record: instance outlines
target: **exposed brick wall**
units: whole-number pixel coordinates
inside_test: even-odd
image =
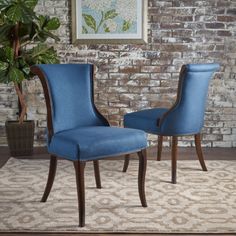
[[[62,25],[58,33],[62,41],[56,45],[62,63],[83,63],[87,62],[96,64],[95,93],[96,103],[99,109],[109,120],[114,125],[122,126],[122,117],[127,112],[158,106],[169,107],[175,100],[179,69],[183,63],[216,62],[221,63],[221,72],[216,74],[211,83],[203,133],[204,145],[211,147],[236,147],[236,23],[236,0],[208,0],[204,1],[182,0],[149,0],[148,17],[148,44],[144,45],[86,45],[72,46],[70,38],[71,25],[70,8],[70,1],[62,0],[39,0],[38,12],[46,13],[60,18]],[[36,145],[44,145],[45,121],[45,106],[41,86],[38,80],[34,80],[26,84],[29,97],[29,108],[28,117],[37,121]],[[6,118],[13,119],[15,115],[17,104],[12,86],[0,85],[0,145],[6,145],[4,126]],[[193,146],[193,139],[184,137],[179,144],[183,146]],[[150,136],[151,143],[155,143],[156,137]]]

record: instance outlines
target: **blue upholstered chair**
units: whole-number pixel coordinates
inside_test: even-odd
[[[177,146],[178,136],[189,135],[195,135],[195,144],[198,157],[203,170],[203,171],[207,171],[202,152],[200,133],[204,123],[205,104],[206,104],[209,82],[214,72],[219,69],[219,64],[188,64],[181,67],[176,103],[169,109],[165,108],[156,108],[144,110],[127,114],[124,117],[124,126],[128,128],[133,128],[142,130],[148,133],[158,135],[158,149],[157,160],[160,161],[161,159],[163,136],[172,136],[172,183],[176,183]],[[123,171],[126,172],[129,164],[129,155],[126,154]]]
[[[99,113],[94,104],[93,89],[93,66],[88,64],[69,64],[65,65],[38,65],[31,68],[32,72],[39,76],[43,86],[47,109],[47,123],[48,139],[47,141],[48,151],[51,155],[49,174],[44,194],[41,201],[45,203],[52,187],[56,171],[57,157],[63,158],[72,161],[75,169],[77,186],[79,211],[79,226],[83,227],[85,224],[85,207],[84,174],[84,169],[86,161],[93,161],[97,188],[101,188],[99,168],[99,159],[130,153],[137,152],[139,157],[139,165],[138,184],[139,194],[142,206],[146,207],[145,191],[144,187],[146,167],[146,148],[147,144],[146,133],[140,130],[110,127],[108,121]]]

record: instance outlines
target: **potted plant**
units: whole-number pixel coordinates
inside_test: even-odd
[[[51,32],[58,29],[60,25],[59,19],[55,17],[51,18],[48,16],[40,15],[36,14],[35,10],[38,0],[0,0],[0,83],[10,83],[14,86],[19,102],[19,116],[17,121],[6,121],[6,133],[11,155],[16,156],[27,155],[31,155],[33,150],[34,126],[34,121],[26,121],[27,107],[25,96],[20,85],[24,79],[29,80],[33,76],[30,71],[30,66],[37,64],[51,64],[59,62],[56,52],[53,47],[49,47],[45,42],[49,37],[57,41],[59,38]]]

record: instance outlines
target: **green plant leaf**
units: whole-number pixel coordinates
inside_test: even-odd
[[[40,59],[40,63],[43,64],[55,64],[59,63],[59,59],[58,59],[56,51],[52,48],[48,50],[47,53],[44,54],[42,59]]]
[[[86,24],[95,31],[96,31],[96,27],[97,28],[95,19],[90,15],[86,14],[83,14],[84,19]]]
[[[0,48],[0,61],[5,62],[11,65],[15,64],[14,63],[14,51],[11,47],[7,46],[5,47]]]
[[[19,58],[18,60],[18,64],[21,71],[24,72],[24,73],[26,76],[30,74],[30,67],[26,62],[24,59],[25,58]]]
[[[31,49],[30,52],[30,53],[32,57],[36,57],[41,54],[45,53],[48,49],[48,46],[44,44],[38,44],[38,45]]]
[[[27,75],[31,74],[30,73],[30,67],[28,65],[24,65],[26,66],[22,68],[22,71]]]
[[[31,9],[27,7],[22,6],[22,16],[20,21],[23,23],[30,23],[35,19],[37,18],[35,12]]]
[[[15,67],[11,67],[10,66],[8,75],[9,81],[17,82],[18,83],[22,82],[25,78],[23,72],[17,68]]]
[[[0,11],[4,11],[5,10],[12,4],[10,0],[1,0],[0,3]]]
[[[54,34],[50,32],[45,31],[41,31],[38,36],[39,36],[39,39],[41,42],[45,42],[47,38],[50,38],[48,37],[55,39],[53,40],[58,41],[61,39],[59,37]]]
[[[58,18],[54,17],[50,19],[49,19],[45,26],[46,29],[49,30],[57,30],[60,26],[60,22]]]
[[[8,76],[7,72],[5,71],[0,71],[0,83],[6,83],[6,84],[10,82]]]
[[[0,70],[0,83],[7,83],[5,84],[9,83],[7,75],[4,73],[3,74]]]
[[[6,54],[6,57],[9,62],[12,63],[14,62],[14,50],[12,48],[8,47],[7,46],[5,50]]]
[[[105,13],[104,19],[106,20],[115,18],[118,14],[118,12],[117,14],[115,9],[113,9],[108,11]]]
[[[26,60],[26,61],[29,65],[40,64],[50,64],[59,63],[59,59],[58,59],[56,51],[52,48],[54,47],[48,47],[48,46],[44,44],[40,44],[36,46],[28,51],[25,56]]]
[[[38,2],[38,0],[24,0],[24,2],[25,6],[29,8],[34,9]]]
[[[6,46],[11,44],[10,40],[9,42],[9,37],[11,33],[12,29],[12,26],[7,24],[4,24],[0,26],[0,40],[1,44]]]
[[[0,61],[5,62],[7,62],[5,53],[4,48],[0,48]]]
[[[6,13],[6,17],[7,17],[9,21],[16,23],[17,22],[28,23],[34,19],[35,17],[35,13],[28,8],[23,5],[20,1],[18,2],[17,0],[17,2],[7,9]]]
[[[61,40],[59,38],[59,37],[49,31],[59,29],[60,23],[58,18],[54,18],[50,19],[50,17],[40,15],[38,18],[36,23],[32,24],[31,32],[31,38],[34,38],[34,42],[35,41],[45,42],[48,37],[52,38],[57,41]]]
[[[124,32],[129,30],[131,26],[131,25],[130,21],[126,21],[126,19],[123,23],[122,31]]]
[[[4,24],[5,22],[4,15],[2,14],[0,14],[0,26]]]
[[[38,23],[41,29],[42,28],[46,25],[46,23],[49,17],[47,16],[39,15],[37,21],[38,19]]]
[[[5,62],[0,61],[0,72],[6,72],[6,71],[8,68],[9,64]]]
[[[14,5],[12,6],[7,10],[6,15],[9,20],[13,22],[21,21],[20,20],[22,16],[22,14],[21,7],[19,5]]]

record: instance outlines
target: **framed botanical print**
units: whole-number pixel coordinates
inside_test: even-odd
[[[143,43],[147,42],[147,0],[72,0],[72,39],[73,43],[95,44],[98,43]]]

